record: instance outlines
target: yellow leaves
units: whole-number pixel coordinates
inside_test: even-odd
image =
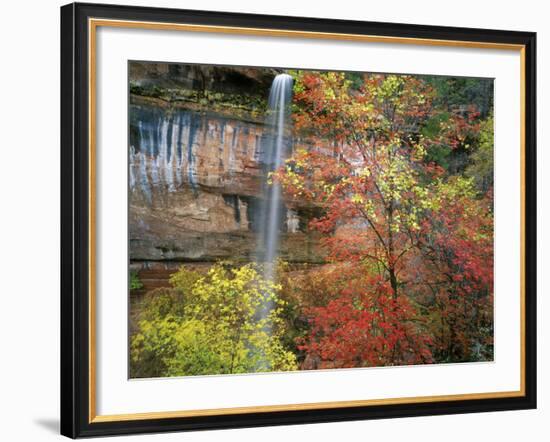
[[[336,96],[335,92],[331,89],[326,88],[324,92],[325,94],[325,98],[328,100],[333,100],[337,97]]]
[[[322,183],[321,187],[323,191],[324,192],[329,195],[333,193],[336,187],[336,185],[334,184]]]
[[[377,222],[378,218],[376,213],[376,209],[374,204],[371,200],[367,200],[364,205],[364,210],[371,222]]]
[[[406,214],[405,216],[406,222],[406,226],[411,230],[417,231],[421,229],[417,221],[417,208],[413,207],[410,213]]]
[[[364,167],[358,171],[358,176],[361,177],[369,177],[371,176],[371,172],[369,167]]]
[[[418,143],[414,143],[411,147],[412,147],[412,152],[414,160],[419,161],[420,161],[426,157],[427,153],[426,147],[422,144],[423,142],[422,136]]]
[[[229,325],[249,319],[255,314],[258,306],[274,300],[277,292],[281,289],[279,285],[263,279],[256,269],[250,264],[235,268],[230,268],[223,264],[217,264],[210,269],[206,276],[197,279],[191,287],[184,287],[178,286],[180,279],[176,278],[172,280],[175,287],[187,291],[186,302],[187,313],[198,319],[202,319],[221,316],[221,320]],[[178,273],[182,274],[186,271],[182,268]]]
[[[436,188],[441,196],[447,199],[470,198],[472,199],[476,197],[476,192],[473,180],[473,178],[469,178],[457,176],[450,178],[446,183],[440,180]]]
[[[382,97],[386,99],[397,100],[400,95],[400,91],[404,83],[404,77],[396,75],[387,75],[379,87],[378,94]]]
[[[154,361],[156,372],[146,371],[147,376],[170,376],[253,372],[271,370],[293,370],[297,368],[294,355],[285,349],[280,340],[286,326],[281,316],[285,303],[277,297],[282,288],[280,284],[265,279],[261,273],[261,268],[253,264],[232,267],[229,263],[214,264],[202,277],[183,266],[171,279],[175,292],[186,294],[179,302],[183,308],[169,310],[157,309],[155,314],[139,322],[139,330],[132,339],[131,356],[136,366]],[[151,310],[145,305],[144,311]]]
[[[359,194],[355,194],[351,197],[351,201],[356,204],[362,204],[363,202],[363,197]]]

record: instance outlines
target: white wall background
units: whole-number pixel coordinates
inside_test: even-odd
[[[0,46],[0,120],[1,124],[0,153],[0,360],[0,439],[8,441],[44,441],[58,439],[59,380],[59,11],[59,0],[27,0],[3,4]],[[550,184],[550,176],[542,177],[548,153],[543,148],[550,140],[544,125],[550,93],[545,81],[549,74],[548,52],[550,48],[549,14],[543,1],[499,1],[457,0],[452,2],[399,0],[362,2],[357,0],[308,1],[282,0],[270,4],[249,0],[147,0],[141,1],[119,0],[126,4],[288,15],[536,31],[538,38],[539,246],[539,410],[281,427],[127,437],[123,440],[249,441],[294,440],[332,441],[345,438],[360,440],[458,441],[471,440],[544,440],[550,436],[550,384],[548,380],[550,325],[541,320],[550,303],[545,299],[544,260],[550,248],[543,226],[550,218],[550,213],[543,201],[545,190]]]

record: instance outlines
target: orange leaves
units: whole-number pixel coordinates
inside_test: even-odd
[[[447,119],[440,121],[439,133],[437,137],[430,142],[442,145],[447,145],[453,149],[463,148],[464,149],[469,149],[479,133],[481,126],[479,118],[480,113],[474,106],[470,106],[465,109],[455,109],[451,111]]]

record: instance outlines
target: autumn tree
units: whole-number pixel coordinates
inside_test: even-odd
[[[458,221],[467,210],[467,206],[456,207],[457,213],[447,213],[443,196],[445,188],[454,189],[461,198],[475,199],[475,195],[467,193],[458,181],[447,181],[446,170],[429,159],[428,152],[435,147],[447,149],[467,149],[479,130],[478,113],[475,109],[456,111],[434,108],[435,90],[420,78],[404,75],[365,75],[359,86],[343,73],[296,72],[293,115],[299,146],[283,168],[274,174],[274,179],[282,182],[287,198],[305,201],[322,209],[322,215],[313,219],[309,226],[324,233],[323,243],[331,261],[353,263],[359,268],[367,265],[373,275],[370,289],[360,282],[341,293],[342,297],[317,311],[312,321],[316,342],[328,344],[325,338],[334,336],[319,319],[333,311],[332,317],[340,311],[340,327],[349,321],[344,320],[346,308],[346,291],[364,299],[355,310],[367,312],[379,310],[374,304],[386,290],[391,298],[389,323],[373,316],[374,323],[390,324],[385,329],[386,334],[399,336],[384,363],[407,363],[429,357],[426,351],[425,330],[421,324],[415,324],[417,308],[414,293],[423,291],[413,287],[414,270],[428,254],[425,249],[435,223],[452,223],[446,231],[450,236],[462,231]],[[469,254],[468,243],[456,243],[451,260],[460,272],[466,263],[457,264],[459,253]],[[379,327],[368,326],[363,320],[362,332],[371,344],[381,336]],[[407,339],[399,329],[399,323],[407,324]],[[332,149],[323,148],[327,140],[332,141]],[[425,131],[429,124],[436,124],[436,130]],[[434,266],[429,269],[436,273],[445,271]],[[405,355],[415,348],[416,357]],[[440,240],[445,238],[445,229],[441,229]],[[320,352],[310,341],[310,349]],[[475,219],[470,226],[475,230]]]
[[[417,323],[419,319],[414,304],[407,296],[394,297],[389,283],[380,275],[374,274],[365,266],[354,266],[352,275],[348,272],[336,276],[335,284],[342,288],[326,305],[306,308],[305,313],[310,321],[311,331],[305,337],[299,340],[299,349],[305,351],[307,356],[303,367],[307,369],[318,368],[331,368],[364,367],[429,363],[433,361],[430,345],[432,341],[430,336],[420,330]]]
[[[415,294],[417,301],[424,306],[432,324],[430,328],[434,339],[433,348],[439,361],[464,361],[493,359],[493,231],[492,195],[490,191],[481,197],[475,188],[473,180],[460,177],[452,177],[445,182],[439,182],[435,187],[436,201],[431,216],[422,223],[422,233],[418,236],[420,257],[409,271],[408,289]]]
[[[296,368],[295,356],[282,345],[281,338],[285,327],[280,315],[284,302],[279,297],[280,286],[264,279],[254,265],[250,264],[238,267],[232,267],[219,263],[210,268],[205,276],[183,267],[171,277],[172,289],[164,289],[149,294],[138,325],[138,330],[131,340],[131,359],[135,377],[177,376],[207,374],[224,374],[268,371],[291,370]],[[265,310],[267,304],[271,309]]]
[[[312,147],[298,149],[278,176],[290,197],[310,200],[326,209],[324,215],[314,220],[311,226],[330,236],[325,243],[332,259],[340,261],[371,260],[386,274],[390,284],[393,297],[397,299],[399,292],[399,275],[403,262],[415,244],[413,232],[419,230],[419,216],[433,204],[427,186],[442,171],[423,162],[426,151],[426,142],[420,133],[421,123],[430,112],[433,91],[417,78],[409,76],[383,75],[365,76],[363,86],[358,90],[352,90],[345,74],[331,73],[316,74],[307,72],[300,75],[295,84],[295,127],[313,147],[320,139],[334,140],[334,147],[330,152]]]

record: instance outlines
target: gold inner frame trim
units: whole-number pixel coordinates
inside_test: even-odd
[[[89,258],[89,407],[89,423],[125,421],[255,413],[357,407],[451,401],[525,397],[525,147],[525,104],[526,97],[525,66],[525,46],[520,44],[507,44],[499,43],[384,36],[256,28],[169,23],[101,19],[89,18],[88,23],[89,51],[88,55],[89,119]],[[96,410],[96,285],[95,281],[96,269],[96,54],[96,31],[99,26],[106,27],[244,35],[332,40],[376,43],[505,50],[518,51],[520,55],[520,169],[521,218],[520,235],[520,350],[520,390],[513,391],[426,396],[294,404],[252,406],[228,408],[187,410],[105,415],[97,415]]]

